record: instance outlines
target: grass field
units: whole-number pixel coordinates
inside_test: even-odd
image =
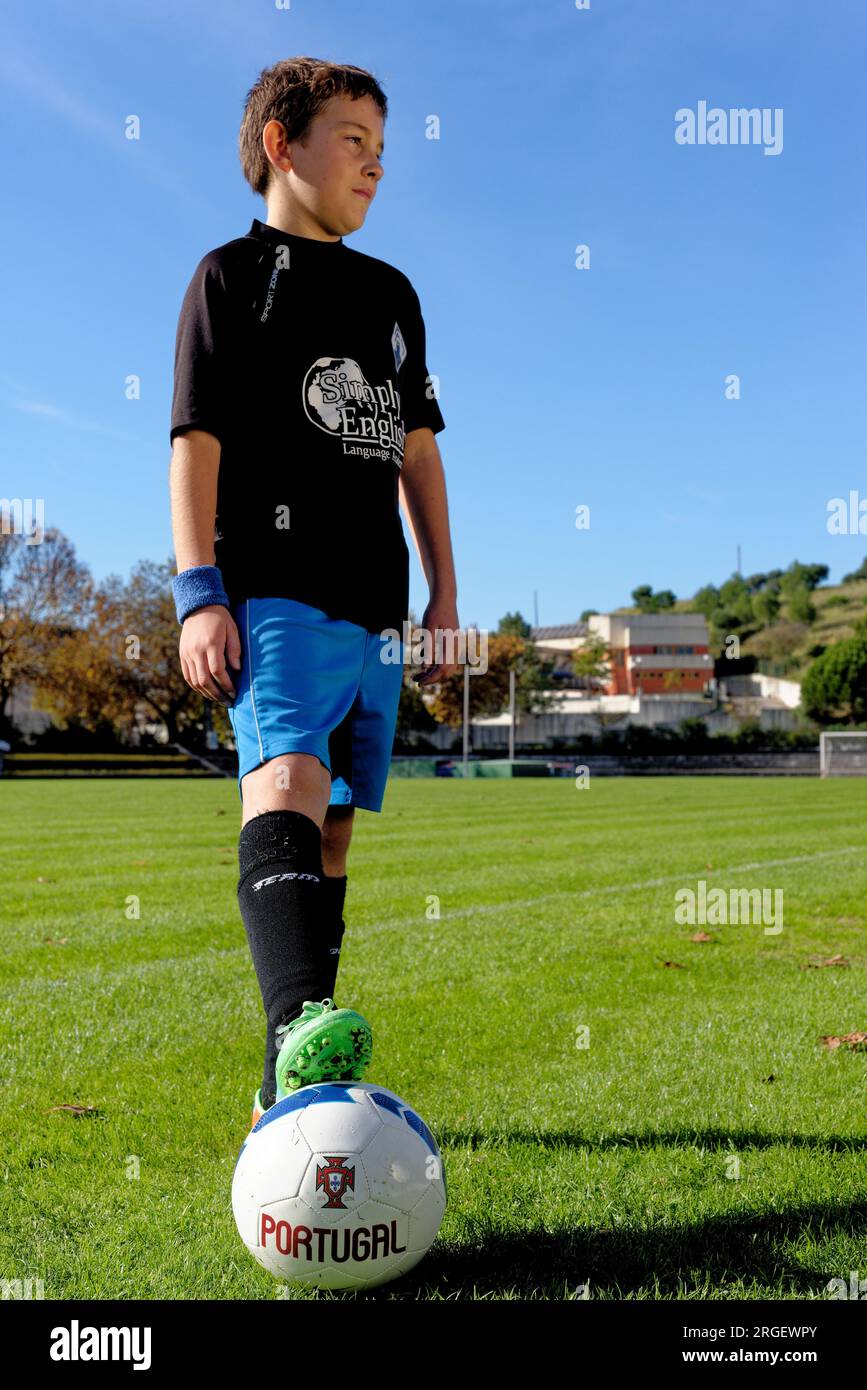
[[[867,1277],[866,1053],[818,1040],[867,1028],[867,783],[856,779],[600,779],[583,792],[567,780],[391,782],[382,816],[359,812],[348,865],[347,928],[336,1001],[362,1010],[374,1026],[374,1061],[366,1077],[398,1092],[427,1119],[446,1160],[450,1200],[437,1243],[413,1274],[368,1296],[380,1299],[558,1299],[588,1296],[605,1299],[824,1299],[830,1278]],[[239,817],[235,782],[0,782],[0,912],[3,948],[3,1221],[0,1227],[0,1278],[42,1279],[46,1299],[263,1299],[281,1290],[240,1245],[228,1203],[232,1172],[261,1072],[264,1018],[235,895]],[[694,944],[695,927],[675,923],[675,892],[705,879],[711,887],[783,889],[784,931],[774,935],[752,924],[704,927],[712,941]],[[811,958],[840,954],[849,967],[804,968]],[[50,1106],[96,1105],[98,1113],[80,1118]],[[439,896],[440,921],[425,916],[430,894]],[[358,1295],[291,1292],[290,1297],[344,1298]],[[141,917],[126,916],[134,894]]]

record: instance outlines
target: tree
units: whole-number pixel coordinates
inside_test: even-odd
[[[830,646],[808,669],[801,685],[801,700],[803,709],[808,716],[823,724],[842,720],[851,723],[861,723],[867,720],[867,641],[863,638],[852,638]]]
[[[773,572],[779,576],[775,586],[784,606],[785,616],[792,622],[811,624],[816,619],[816,609],[811,598],[812,591],[816,588],[820,581],[826,578],[829,572],[828,566],[819,563],[804,565],[795,559],[783,573]]]
[[[747,588],[751,594],[755,594],[765,587],[768,577],[766,573],[758,572],[747,577],[745,581]]]
[[[810,599],[810,590],[805,585],[792,590],[786,597],[786,613],[790,620],[809,625],[815,621],[817,609]]]
[[[776,619],[779,613],[781,605],[777,592],[771,587],[767,587],[753,593],[751,599],[752,614],[757,624],[763,627],[769,627]]]
[[[654,593],[651,586],[644,584],[633,590],[631,596],[635,604],[642,613],[654,613],[664,609],[669,609],[673,607],[676,601],[676,595],[670,590],[664,590]]]
[[[512,634],[525,638],[530,638],[532,630],[531,626],[523,617],[521,613],[518,611],[514,613],[508,613],[500,619],[497,630],[500,635]]]
[[[124,587],[114,580],[107,581],[100,594],[105,607],[105,625],[112,638],[112,648],[121,689],[124,693],[124,711],[117,723],[129,729],[136,702],[144,703],[167,728],[169,741],[175,743],[189,728],[198,726],[206,706],[210,708],[213,725],[222,743],[231,732],[226,707],[218,702],[210,702],[189,687],[183,676],[178,651],[180,636],[171,584],[177,568],[170,558],[161,564],[143,560],[132,568],[129,583]],[[138,649],[131,638],[139,638]],[[137,648],[141,653],[137,659],[133,654]],[[228,673],[236,679],[237,671]]]
[[[509,705],[509,670],[516,670],[515,691],[516,711],[528,713],[544,713],[561,703],[552,674],[554,661],[541,658],[534,644],[515,634],[489,633],[487,643],[487,669],[484,674],[469,674],[469,719],[503,713]],[[453,674],[440,682],[428,707],[436,721],[458,729],[463,722],[464,669],[459,667]]]
[[[604,641],[598,635],[593,635],[572,653],[571,663],[574,673],[586,683],[587,688],[592,690],[594,684],[607,683],[610,679],[611,653]]]
[[[720,588],[720,607],[726,611],[731,617],[732,622],[736,627],[742,628],[749,625],[753,619],[752,596],[749,588],[743,577],[734,573]]]
[[[815,620],[816,610],[810,596],[816,582],[814,572],[824,568],[827,574],[827,567],[817,566],[804,566],[795,561],[789,567],[780,579],[780,591],[785,607],[786,615],[790,620],[809,624]]]
[[[143,560],[134,567],[128,584],[112,574],[101,586],[90,581],[82,588],[76,627],[43,653],[39,682],[39,706],[49,710],[61,724],[74,720],[90,730],[109,721],[120,738],[128,738],[136,726],[136,707],[143,704],[166,728],[169,742],[174,742],[200,723],[204,712],[205,698],[190,688],[183,677],[178,654],[179,633],[171,587],[176,565],[170,559],[160,564]],[[223,739],[229,730],[225,706],[210,702],[213,726]]]
[[[844,575],[842,579],[843,585],[848,584],[862,580],[867,579],[867,557],[865,557],[860,566],[855,570]]]
[[[740,574],[733,573],[718,590],[716,606],[712,608],[708,618],[712,645],[720,649],[728,637],[735,634],[743,640],[755,629],[756,621],[753,610],[753,598],[747,583]],[[703,601],[710,606],[712,586],[708,586]]]
[[[32,546],[23,535],[0,532],[0,736],[14,732],[5,709],[16,687],[29,683],[37,691],[42,676],[45,656],[64,635],[75,631],[78,613],[88,578],[88,570],[76,560],[73,544],[57,528],[47,528]]]
[[[803,565],[795,559],[786,572],[802,583],[811,591],[815,589],[821,581],[827,579],[829,572],[828,565],[818,563]]]
[[[691,602],[691,611],[702,613],[708,621],[719,606],[719,589],[711,584],[707,584],[697,591]]]
[[[598,614],[598,610],[592,609],[586,609],[581,612],[579,621],[585,624],[590,617]]]

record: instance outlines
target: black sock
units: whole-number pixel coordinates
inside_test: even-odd
[[[326,876],[324,882],[326,890],[327,914],[323,937],[323,943],[325,954],[325,972],[326,996],[334,997],[341,945],[346,926],[342,919],[347,883],[347,876]]]
[[[321,943],[324,952],[323,967],[323,991],[321,998],[333,997],[335,988],[341,942],[345,931],[342,915],[348,877],[323,875],[326,903],[325,914],[326,920],[322,930]],[[263,1106],[267,1109],[274,1103],[276,1096],[275,1066],[279,1050],[277,1043],[275,1025],[267,1020],[262,1090],[261,1095]]]
[[[238,900],[270,1030],[300,1015],[305,999],[320,1000],[328,995],[329,977],[324,969],[322,942],[326,906],[320,830],[312,819],[297,811],[273,811],[254,816],[240,832]],[[263,1078],[263,1103],[274,1090],[273,1066],[269,1079],[267,1072]]]

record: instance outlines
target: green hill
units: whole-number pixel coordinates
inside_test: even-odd
[[[856,635],[856,625],[867,618],[867,578],[859,578],[837,585],[819,585],[801,594],[802,602],[798,617],[792,617],[785,595],[780,596],[780,609],[771,622],[763,622],[746,606],[739,614],[715,612],[714,618],[708,615],[708,602],[695,602],[706,590],[690,598],[679,599],[655,611],[664,612],[685,612],[704,611],[708,619],[713,649],[719,655],[726,635],[734,632],[741,638],[741,656],[755,658],[757,670],[799,680],[812,661],[831,645]],[[617,615],[637,614],[655,610],[633,603],[613,610]],[[730,619],[721,628],[713,619],[725,617]]]

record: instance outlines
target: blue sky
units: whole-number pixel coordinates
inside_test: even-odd
[[[595,0],[582,12],[569,0],[444,0],[429,6],[391,0],[293,0],[288,11],[251,0],[75,6],[48,0],[7,6],[1,54],[5,215],[0,226],[6,330],[0,348],[0,392],[4,437],[0,496],[45,498],[45,521],[66,533],[98,579],[171,554],[168,429],[175,327],[182,294],[203,252],[243,233],[265,209],[243,181],[235,147],[245,93],[263,67],[297,52],[368,67],[389,97],[384,179],[364,229],[346,241],[401,268],[417,287],[427,326],[429,371],[439,376],[446,429],[438,436],[447,476],[462,622],[490,627],[512,610],[549,625],[620,605],[639,582],[685,595],[731,574],[741,544],[744,574],[801,560],[829,563],[833,582],[867,555],[867,535],[830,536],[825,522],[828,498],[867,490],[865,467],[865,213],[863,83],[867,21],[857,0],[798,5],[791,0]],[[674,112],[708,106],[783,109],[783,152],[766,156],[761,145],[678,145]],[[412,550],[411,603],[420,617],[427,589]],[[127,374],[141,376],[142,400],[125,400]],[[575,269],[576,245],[590,245],[590,270]],[[140,116],[141,140],[125,139],[124,119]],[[725,377],[739,375],[741,399],[725,399]],[[590,529],[575,529],[577,505],[590,506]],[[429,115],[440,117],[440,140],[424,138]]]

